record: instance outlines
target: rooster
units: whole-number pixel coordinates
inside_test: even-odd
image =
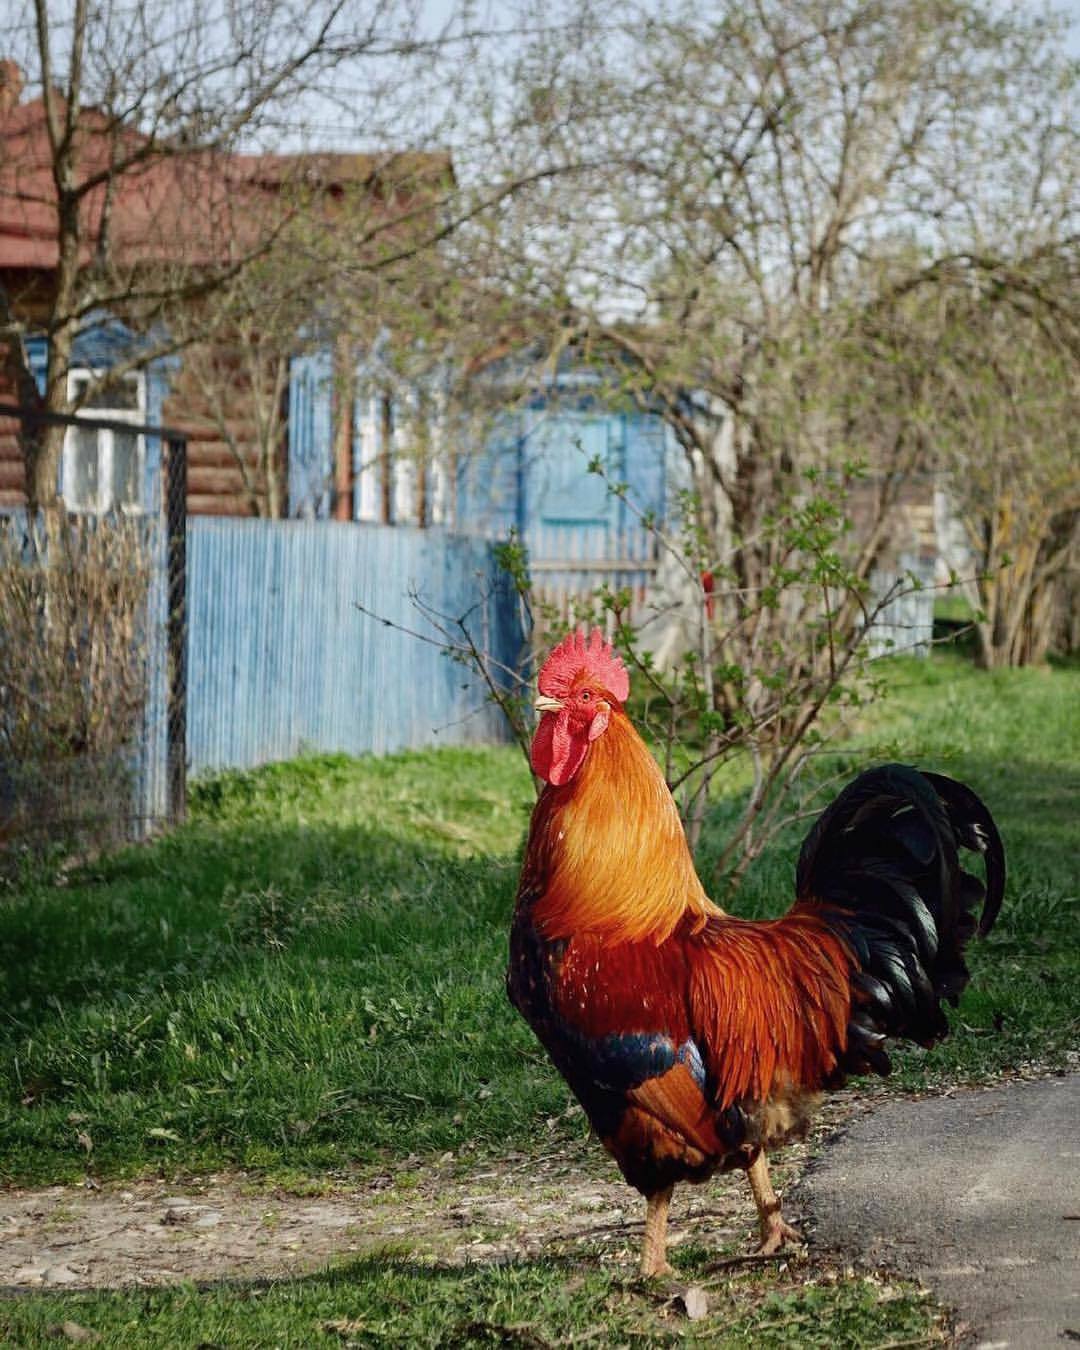
[[[972,790],[946,777],[895,764],[864,772],[845,788],[820,817],[801,846],[793,907],[778,921],[747,921],[728,914],[708,897],[698,879],[673,798],[655,761],[623,709],[630,687],[625,667],[599,632],[576,632],[552,651],[538,678],[538,727],[530,750],[533,769],[546,784],[534,808],[511,934],[507,990],[584,1108],[589,1121],[629,1183],[647,1198],[642,1274],[666,1275],[666,1225],[673,1186],[737,1168],[746,1171],[760,1220],[760,1253],[771,1254],[800,1235],[785,1222],[767,1170],[766,1152],[803,1135],[823,1090],[841,1085],[848,1073],[890,1072],[886,1037],[903,1037],[928,1047],[948,1032],[941,1000],[955,1001],[968,980],[963,947],[974,932],[988,933],[1000,908],[1006,874],[1002,844],[990,814]],[[959,867],[959,845],[985,855],[986,885]]]

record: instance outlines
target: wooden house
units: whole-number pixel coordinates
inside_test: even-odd
[[[279,228],[301,199],[327,217],[360,200],[387,231],[415,216],[418,193],[435,199],[452,174],[447,155],[410,152],[380,155],[342,154],[248,155],[176,150],[148,157],[138,171],[109,178],[107,169],[118,132],[96,108],[80,109],[82,176],[102,181],[81,200],[81,235],[87,260],[93,256],[106,216],[117,276],[133,279],[162,267],[191,276],[255,247],[266,232]],[[258,415],[267,388],[256,389],[243,334],[231,341],[217,335],[201,357],[223,379],[215,394],[198,378],[197,343],[186,355],[149,362],[81,411],[111,420],[162,423],[188,436],[188,513],[231,516],[286,514],[290,496],[306,512],[310,483],[303,459],[327,416],[338,462],[329,476],[329,510],[347,519],[352,513],[352,450],[332,359],[323,379],[324,358],[285,354],[281,389],[267,385],[276,401],[271,419]],[[22,98],[23,76],[14,62],[0,60],[0,293],[6,305],[4,320],[20,327],[33,382],[42,390],[48,351],[46,330],[55,292],[58,256],[55,191],[43,101]],[[142,438],[71,430],[65,443],[60,488],[69,510],[140,509],[150,468]],[[142,338],[129,331],[122,290],[117,304],[86,315],[68,371],[69,396],[75,399],[96,372],[125,358]],[[25,466],[14,419],[0,419],[0,510],[25,503]],[[16,353],[0,339],[0,401],[30,407],[35,396]],[[310,347],[313,333],[297,329],[295,353]],[[141,132],[121,131],[125,146],[139,148]],[[270,476],[288,484],[275,504]]]

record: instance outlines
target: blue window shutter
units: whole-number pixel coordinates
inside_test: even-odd
[[[169,371],[164,361],[155,361],[145,370],[146,386],[146,422],[151,425],[160,425],[163,417],[163,405],[169,389]]]
[[[333,357],[329,349],[293,357],[290,363],[288,444],[288,464],[289,516],[324,519],[329,517],[333,473],[332,412]]]
[[[26,338],[25,344],[31,372],[41,395],[45,394],[48,353],[48,338],[42,334]]]

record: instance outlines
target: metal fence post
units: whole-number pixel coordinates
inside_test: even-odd
[[[187,485],[187,441],[181,437],[168,437],[164,445],[164,502],[165,512],[168,610],[167,617],[168,682],[166,743],[169,819],[172,824],[183,820],[186,814],[187,638],[187,609],[186,594],[187,572],[186,511]]]

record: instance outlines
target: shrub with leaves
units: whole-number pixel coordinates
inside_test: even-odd
[[[853,713],[881,692],[868,635],[885,607],[921,585],[916,578],[902,575],[876,596],[852,556],[858,552],[850,515],[850,490],[855,468],[835,478],[808,472],[803,483],[763,525],[759,552],[770,561],[757,587],[748,590],[725,559],[714,555],[706,532],[696,526],[694,498],[684,498],[681,535],[669,536],[644,516],[683,586],[668,586],[665,598],[635,609],[630,593],[601,588],[576,607],[570,621],[603,622],[635,677],[632,714],[654,747],[677,802],[692,849],[700,841],[712,780],[726,765],[747,779],[748,792],[743,810],[718,857],[716,869],[733,889],[772,836],[792,818],[818,810],[836,781],[827,768],[831,738]],[[657,659],[657,634],[668,617],[664,609],[678,609],[681,643],[663,659]],[[525,559],[506,549],[503,556],[525,598],[532,592]],[[540,615],[545,644],[559,633],[558,617],[549,611]],[[823,761],[819,772],[804,773],[811,759]],[[623,485],[609,484],[610,489],[625,497]]]

